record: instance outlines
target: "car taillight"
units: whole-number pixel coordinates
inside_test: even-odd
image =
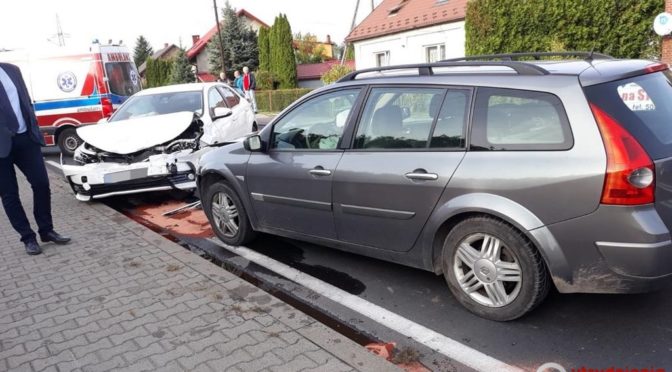
[[[111,98],[103,97],[101,100],[102,112],[104,118],[110,117],[114,110],[112,102],[110,99]]]
[[[655,168],[654,163],[638,141],[614,119],[596,105],[591,104],[591,108],[596,120],[604,142],[607,156],[607,168],[601,203],[616,205],[637,205],[653,203],[655,191]]]

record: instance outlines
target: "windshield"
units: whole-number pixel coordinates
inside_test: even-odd
[[[137,72],[134,66],[129,62],[107,62],[105,65],[110,91],[113,94],[123,96],[130,96],[141,90],[140,80]]]
[[[585,91],[590,102],[596,105],[615,119],[637,139],[653,159],[660,159],[672,156],[672,124],[670,120],[672,116],[672,74],[667,71],[643,75],[623,80],[587,87]]]
[[[146,95],[137,95],[129,98],[109,120],[111,122],[136,118],[153,116],[188,111],[202,115],[202,94],[199,90],[189,92],[179,92],[165,93]]]

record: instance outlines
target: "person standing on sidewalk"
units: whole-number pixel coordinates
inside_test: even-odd
[[[71,239],[54,232],[51,211],[51,194],[48,176],[40,148],[44,143],[41,135],[28,91],[18,66],[6,63],[0,63],[0,196],[5,211],[14,229],[19,233],[29,255],[36,255],[42,252],[20,200],[15,168],[15,164],[26,177],[33,191],[34,215],[42,242],[53,242],[57,244],[67,244]]]
[[[243,86],[243,78],[238,70],[235,70],[234,73],[234,88],[240,93],[244,95]]]
[[[247,98],[249,99],[255,114],[257,113],[257,108],[255,96],[256,80],[253,73],[250,72],[248,67],[246,65],[243,69],[243,90]]]

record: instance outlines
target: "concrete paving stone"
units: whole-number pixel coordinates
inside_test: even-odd
[[[248,362],[244,362],[237,365],[237,367],[245,371],[258,371],[268,367],[277,366],[282,365],[283,361],[271,352],[265,354],[260,358],[256,358]]]
[[[234,350],[218,359],[211,361],[207,362],[207,365],[213,369],[219,371],[225,371],[233,370],[234,366],[238,365],[240,363],[249,362],[254,358],[242,348]]]
[[[26,368],[23,364],[28,364],[34,360],[41,359],[49,357],[49,353],[46,347],[43,346],[29,353],[25,353],[8,357],[7,362],[9,370],[16,370]]]
[[[269,369],[274,372],[289,372],[300,371],[304,369],[310,368],[314,368],[318,366],[315,362],[304,355],[300,355],[292,360],[282,365],[278,366],[273,366]]]
[[[76,321],[71,319],[64,323],[59,323],[55,321],[53,322],[57,325],[50,327],[46,327],[39,329],[39,333],[41,334],[43,338],[49,338],[53,334],[67,330],[73,330],[78,328],[78,325]]]
[[[254,338],[247,334],[243,334],[233,339],[232,338],[230,342],[214,344],[213,346],[219,350],[219,351],[225,355],[227,355],[234,351],[239,349],[243,349],[244,347],[254,345],[258,343]]]
[[[90,353],[94,353],[99,350],[113,347],[109,339],[103,338],[97,342],[88,344],[83,346],[75,347],[70,349],[75,356],[75,357],[80,358]]]
[[[255,358],[259,358],[271,351],[275,349],[279,349],[287,347],[287,344],[281,339],[277,337],[267,337],[266,339],[256,344],[243,347],[247,352]]]
[[[307,368],[302,370],[302,372],[347,372],[356,370],[360,369],[354,369],[341,361],[337,359],[332,358],[326,363],[315,368]],[[388,363],[390,369],[387,368],[387,366],[379,370],[381,372],[390,371],[394,371],[398,370]]]
[[[107,348],[100,348],[95,352],[101,361],[105,361],[113,359],[116,356],[121,356],[126,353],[138,350],[138,347],[134,340],[130,340],[118,345],[113,345],[110,343],[111,347]]]
[[[150,358],[154,364],[156,364],[161,369],[169,363],[177,360],[183,357],[189,356],[194,353],[190,348],[185,345],[181,345],[176,348],[168,352],[152,355]]]
[[[132,363],[131,363],[123,369],[127,372],[140,372],[153,371],[157,370],[157,367],[153,364],[149,358],[146,358],[139,361]]]
[[[54,217],[59,230],[73,237],[73,242],[66,246],[45,245],[43,256],[28,257],[4,216],[0,214],[0,304],[0,370],[68,370],[205,371],[277,371],[310,368],[336,371],[350,369],[341,360],[343,351],[333,345],[318,345],[314,340],[321,331],[308,329],[315,321],[311,318],[217,266],[188,251],[103,205],[77,202],[59,177],[51,175]],[[170,273],[165,269],[169,264],[180,265],[180,270]],[[30,188],[20,176],[22,195]],[[28,196],[25,206],[29,210],[31,200]]]
[[[79,335],[73,338],[64,339],[60,342],[56,341],[54,337],[45,345],[51,354],[59,354],[65,351],[72,349],[73,347],[86,345],[90,343],[87,339],[85,335]],[[56,334],[60,336],[62,335]]]
[[[112,359],[104,361],[99,363],[84,366],[80,369],[84,372],[105,372],[115,370],[123,370],[127,364],[121,356],[117,356]]]
[[[149,363],[154,365],[151,361],[150,357],[157,355],[161,355],[167,353],[168,351],[162,347],[160,343],[155,341],[155,342],[145,347],[141,347],[136,349],[137,350],[130,351],[124,354],[125,359],[129,362],[129,364],[137,363],[142,360],[147,360],[144,364]]]

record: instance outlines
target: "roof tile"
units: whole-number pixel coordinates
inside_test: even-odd
[[[353,29],[346,39],[350,42],[369,39],[392,34],[417,28],[421,28],[435,25],[463,20],[466,14],[467,0],[449,0],[441,2],[434,0],[383,0],[358,26]],[[390,15],[390,10],[394,9],[401,6],[395,15]]]

